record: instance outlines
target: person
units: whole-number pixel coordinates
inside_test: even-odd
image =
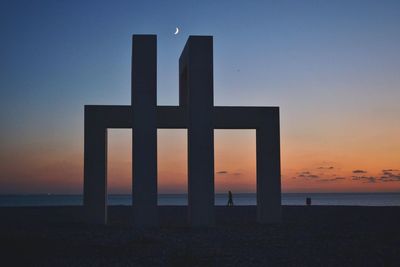
[[[233,196],[231,191],[228,191],[228,201],[227,206],[233,206],[234,205],[233,200]]]
[[[312,200],[311,202],[311,197],[307,197],[306,200],[306,204],[307,206],[311,206]]]

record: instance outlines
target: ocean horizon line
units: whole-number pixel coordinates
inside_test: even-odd
[[[400,206],[400,192],[382,192],[342,193],[282,193],[281,198],[282,205],[306,205],[306,198],[312,198],[312,205],[328,205],[367,206]],[[0,206],[44,206],[83,205],[84,199],[83,194],[15,194],[13,195],[0,195]],[[171,205],[186,206],[188,203],[188,193],[161,193],[157,195],[158,205]],[[234,204],[240,206],[257,205],[257,193],[233,193],[233,198]],[[107,194],[107,205],[131,205],[135,198],[132,194]],[[216,206],[222,206],[227,204],[228,198],[228,193],[216,193],[214,196],[214,202]]]
[[[303,194],[301,195],[308,194],[336,194],[340,195],[353,194],[400,194],[400,191],[395,191],[391,192],[282,192],[283,195],[298,195]],[[48,195],[57,196],[83,196],[83,193],[0,193],[0,196],[50,196]],[[109,193],[108,196],[125,196],[132,195],[132,193]],[[256,195],[256,192],[233,192],[233,194],[238,195]],[[188,195],[188,193],[159,193],[156,195],[163,195],[161,196],[172,195]],[[224,192],[222,193],[215,193],[215,195],[225,195],[229,193]]]

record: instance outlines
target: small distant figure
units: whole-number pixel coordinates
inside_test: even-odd
[[[312,202],[311,198],[309,197],[307,197],[306,200],[306,204],[307,206],[311,206]]]
[[[233,196],[231,191],[228,191],[228,201],[227,206],[234,206],[233,200]]]

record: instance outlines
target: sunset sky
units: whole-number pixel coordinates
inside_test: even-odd
[[[0,194],[39,193],[81,193],[83,188],[83,113],[85,104],[130,105],[131,34],[158,34],[158,105],[178,105],[178,59],[189,35],[214,35],[214,106],[280,106],[281,120],[282,192],[400,192],[400,1],[202,1],[1,1],[0,6],[0,124]],[[215,130],[215,191],[255,192],[255,130]],[[159,193],[187,192],[187,137],[185,129],[167,130],[158,130],[158,155]],[[110,193],[129,193],[131,189],[131,130],[111,129],[109,133],[108,180]],[[180,27],[180,34],[174,35],[175,27]]]

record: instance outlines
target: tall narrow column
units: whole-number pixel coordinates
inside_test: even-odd
[[[180,106],[187,106],[189,123],[188,126],[188,209],[189,223],[193,226],[210,226],[214,225],[214,141],[212,120],[213,100],[213,46],[212,37],[206,36],[190,36],[180,59]]]
[[[257,222],[264,223],[279,222],[281,219],[281,177],[280,154],[280,141],[279,108],[275,108],[265,121],[265,125],[258,128],[256,132],[257,166]]]
[[[107,142],[107,129],[99,123],[95,110],[92,108],[85,106],[84,131],[84,205],[87,222],[98,224],[107,224]]]
[[[133,198],[134,224],[140,227],[155,226],[158,224],[157,203],[157,147],[156,102],[157,68],[157,42],[156,35],[133,35],[132,58],[132,95],[133,117],[133,141],[132,148],[133,180],[132,184],[133,188]]]

